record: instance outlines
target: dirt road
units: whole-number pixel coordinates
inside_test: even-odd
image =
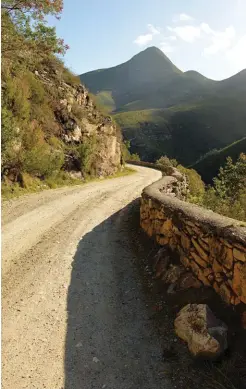
[[[87,184],[83,186],[47,191],[18,199],[4,204],[2,214],[3,231],[2,244],[2,313],[3,317],[2,352],[2,389],[82,389],[101,388],[120,389],[169,388],[169,384],[161,376],[161,349],[157,335],[149,320],[139,282],[132,264],[134,257],[128,239],[128,216],[131,211],[131,202],[139,196],[143,187],[158,179],[161,173],[147,168],[136,167],[137,173],[129,176]]]

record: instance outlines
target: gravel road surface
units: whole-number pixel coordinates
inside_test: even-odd
[[[161,177],[161,172],[141,167],[134,167],[138,172],[128,176],[91,183],[81,186],[46,191],[3,203],[2,212],[2,389],[90,389],[94,388],[117,389],[167,389],[171,387],[167,379],[163,378],[162,365],[162,352],[158,336],[149,319],[140,280],[132,264],[136,259],[131,249],[133,243],[128,241],[129,216],[133,200],[139,197],[143,188]]]

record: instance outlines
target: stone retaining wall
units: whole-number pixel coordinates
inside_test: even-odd
[[[177,194],[172,189],[173,185],[177,185],[177,178],[166,176],[160,180],[144,189],[142,193],[140,215],[140,219],[141,225],[148,235],[155,238],[160,245],[167,245],[173,250],[178,252],[182,263],[185,267],[191,269],[196,276],[204,285],[213,287],[218,294],[229,304],[237,305],[241,303],[246,303],[246,224],[220,215],[198,206],[188,203],[177,198]]]

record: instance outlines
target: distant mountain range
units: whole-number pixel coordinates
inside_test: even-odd
[[[212,149],[220,149],[246,136],[246,69],[230,78],[222,81],[214,81],[205,77],[196,71],[183,72],[174,65],[161,50],[155,47],[150,47],[136,55],[128,61],[120,65],[107,69],[97,70],[80,75],[80,79],[96,97],[97,102],[112,115],[122,128],[124,137],[131,141],[131,151],[138,153],[143,160],[153,161],[164,154],[177,159],[183,164],[188,165],[194,164],[200,157]],[[245,147],[244,141],[241,147]]]

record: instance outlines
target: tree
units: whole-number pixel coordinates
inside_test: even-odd
[[[65,45],[63,39],[58,38],[56,37],[55,28],[49,27],[46,25],[45,16],[49,14],[59,18],[63,8],[63,0],[34,0],[30,1],[26,0],[6,0],[1,3],[2,19],[2,51],[4,55],[10,55],[17,52],[27,54],[28,49],[32,51],[36,48],[38,52],[44,54],[55,53],[64,54],[69,47]]]
[[[20,17],[20,15],[26,15],[26,14],[30,15],[32,19],[39,20],[43,20],[44,16],[49,14],[53,15],[58,18],[59,18],[63,8],[63,0],[5,0],[1,2],[1,9],[9,14],[13,19],[18,20]]]
[[[232,203],[236,200],[240,192],[245,189],[246,185],[246,154],[241,153],[239,157],[235,164],[234,164],[230,156],[229,158],[228,156],[225,166],[220,168],[219,172],[218,177],[214,178],[214,184],[216,192],[219,197],[223,199],[230,198]]]

